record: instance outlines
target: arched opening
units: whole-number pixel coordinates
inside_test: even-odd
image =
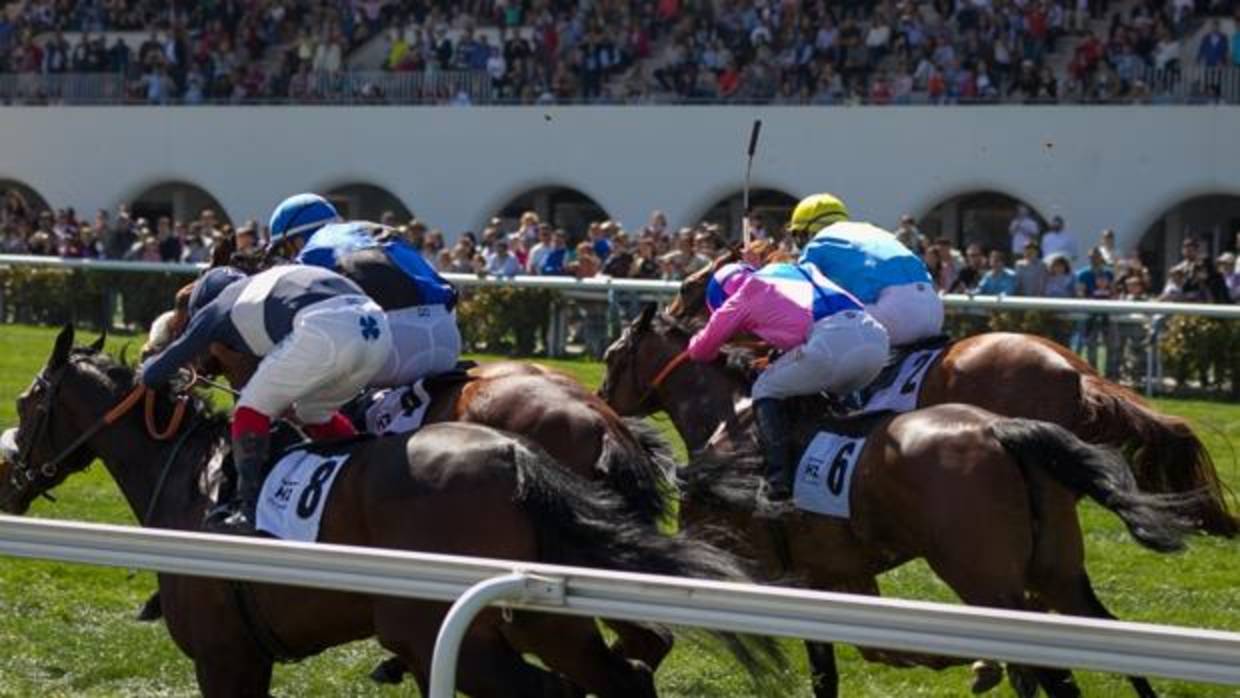
[[[373,185],[361,183],[353,183],[332,188],[324,194],[337,208],[345,220],[366,220],[396,225],[406,224],[414,215],[402,201],[386,189]],[[388,220],[384,221],[385,213]]]
[[[32,224],[40,212],[52,210],[47,202],[39,193],[29,186],[17,180],[5,179],[0,179],[0,223],[18,223],[24,220]]]
[[[1001,192],[993,191],[979,191],[960,194],[939,203],[917,221],[919,229],[928,239],[933,240],[946,237],[959,247],[978,242],[986,249],[997,249],[1008,253],[1011,249],[1011,237],[1009,228],[1019,206],[1027,208],[1043,233],[1047,227],[1047,222],[1037,210],[1026,202]]]
[[[773,234],[780,233],[798,202],[798,198],[783,191],[763,188],[750,191],[750,206],[754,216],[761,220],[764,228]],[[736,192],[717,201],[707,209],[700,219],[703,222],[718,225],[729,240],[737,240],[742,236],[741,221],[744,210],[744,192]]]
[[[1165,282],[1166,271],[1182,260],[1182,242],[1189,237],[1194,237],[1199,241],[1198,258],[1207,261],[1226,251],[1239,252],[1240,242],[1240,195],[1212,194],[1192,197],[1177,204],[1169,209],[1146,229],[1137,246],[1137,255],[1150,270],[1157,289]]]
[[[168,217],[175,221],[190,221],[198,219],[208,212],[207,217],[213,216],[216,221],[223,223],[231,223],[226,212],[215,197],[199,186],[184,182],[175,181],[162,183],[149,187],[134,198],[130,204],[131,215],[134,219],[143,218],[147,219],[153,229],[160,217]]]
[[[548,222],[556,228],[562,228],[568,233],[572,241],[583,239],[590,223],[608,220],[610,216],[595,200],[580,191],[567,187],[548,186],[530,190],[513,198],[495,213],[505,230],[515,229],[519,224],[520,217],[529,210],[537,213],[541,221]]]

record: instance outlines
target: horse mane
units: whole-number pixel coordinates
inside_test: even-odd
[[[88,347],[76,347],[70,351],[70,357],[90,369],[105,380],[110,391],[118,394],[132,389],[136,382],[137,368],[127,362],[127,346],[122,349],[122,355],[119,359],[105,352]],[[207,427],[220,427],[228,423],[228,413],[213,407],[210,403],[195,394],[189,402],[187,417],[196,417],[206,420]],[[170,404],[175,400],[172,387],[166,386],[156,391],[161,403]]]

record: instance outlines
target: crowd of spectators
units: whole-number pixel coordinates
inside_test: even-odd
[[[340,79],[350,52],[375,37],[387,48],[383,68],[391,72],[436,75],[459,71],[484,76],[491,89],[486,96],[423,92],[402,98],[434,100],[590,101],[709,100],[823,104],[991,101],[1153,101],[1167,96],[1185,60],[1209,68],[1240,64],[1240,32],[1227,34],[1219,20],[1236,4],[1222,0],[1139,0],[1135,3],[1106,0],[859,0],[842,3],[733,0],[689,3],[678,0],[602,0],[585,4],[560,0],[277,0],[172,4],[143,0],[20,0],[0,11],[0,74],[112,73],[125,76],[125,98],[153,103],[287,99],[304,103],[334,98],[342,88],[363,99],[386,100],[379,82],[357,85]],[[1047,60],[1068,36],[1081,38],[1064,61]],[[1207,80],[1193,86],[1194,94],[1207,99],[1219,86]],[[1184,43],[1205,21],[1209,27],[1196,47]],[[146,37],[128,44],[115,32],[135,32]],[[1150,81],[1147,68],[1161,71]]]

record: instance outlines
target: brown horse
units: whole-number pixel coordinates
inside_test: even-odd
[[[428,423],[459,421],[486,425],[530,438],[575,474],[609,484],[624,500],[633,514],[651,526],[674,518],[671,508],[675,462],[664,448],[651,447],[657,440],[639,420],[626,424],[607,404],[570,376],[536,364],[509,361],[481,365],[468,370],[467,379],[434,392],[423,422]],[[656,669],[672,648],[671,636],[656,627],[620,622],[610,622],[617,635],[619,651]],[[200,371],[225,374],[234,389],[242,389],[259,364],[256,358],[233,351],[220,343],[212,343],[208,359],[200,364]],[[159,334],[153,333],[143,350],[144,355],[156,352],[181,333],[187,321],[192,282],[177,293],[172,313]],[[376,669],[372,676],[383,683],[399,682],[402,674],[400,663],[387,662]],[[146,621],[158,617],[158,599],[151,599],[139,616]]]
[[[1181,503],[1140,493],[1126,464],[1114,453],[1086,443],[1060,426],[1034,420],[1005,418],[972,406],[945,403],[896,416],[877,416],[856,465],[850,493],[851,518],[840,519],[784,508],[778,514],[755,515],[754,503],[763,457],[756,443],[744,376],[722,364],[671,363],[684,352],[692,331],[665,317],[656,318],[650,305],[607,352],[607,376],[599,392],[624,415],[644,415],[664,409],[693,452],[703,453],[682,471],[685,481],[681,511],[686,522],[720,524],[738,535],[774,578],[791,572],[813,588],[878,594],[875,575],[920,557],[968,604],[1023,610],[1047,610],[1103,618],[1114,618],[1096,597],[1084,567],[1084,544],[1075,509],[1077,498],[1088,495],[1121,518],[1136,541],[1159,552],[1180,549],[1185,525],[1171,511]],[[1016,668],[1010,673],[1021,696],[1036,693],[1030,675],[1052,696],[1079,695],[1069,671]],[[838,679],[827,648],[811,646],[818,696],[836,696]],[[960,660],[864,651],[870,659],[943,668]],[[797,439],[803,446],[815,435],[820,421],[811,417],[799,420]],[[1130,680],[1140,696],[1155,695],[1147,680],[1136,676]]]
[[[430,425],[413,436],[393,436],[356,443],[324,507],[320,539],[325,542],[717,578],[743,578],[735,558],[704,543],[681,536],[662,536],[632,515],[618,496],[566,471],[534,444],[480,424]],[[92,347],[72,350],[72,326],[60,333],[48,363],[18,401],[17,453],[0,483],[0,508],[9,513],[24,513],[32,500],[100,457],[135,513],[148,526],[197,530],[208,501],[200,486],[204,468],[226,432],[226,420],[193,407],[176,443],[153,441],[136,412],[114,418],[113,409],[134,386],[134,372]],[[432,648],[445,603],[286,587],[160,574],[159,581],[168,630],[180,649],[194,661],[199,687],[205,696],[266,696],[275,653],[296,659],[372,635],[410,666],[425,694]],[[510,618],[491,610],[476,620],[462,648],[458,687],[472,696],[654,696],[652,670],[607,648],[593,620],[519,612]],[[773,677],[781,656],[772,640],[728,637],[727,644],[757,678]],[[537,655],[551,671],[524,662],[522,653]],[[166,420],[169,399],[163,396],[158,417]]]
[[[1196,526],[1203,532],[1233,538],[1240,530],[1240,520],[1231,513],[1227,493],[1207,449],[1184,419],[1160,413],[1134,392],[1100,376],[1095,369],[1070,350],[1050,340],[1033,335],[995,332],[971,336],[953,342],[927,371],[916,403],[920,407],[951,402],[971,404],[1001,415],[1049,421],[1069,429],[1090,443],[1117,447],[1133,453],[1130,462],[1139,486],[1147,492],[1205,495],[1194,498]],[[686,280],[668,312],[674,317],[687,321],[705,315],[705,289],[712,270],[708,267]],[[739,259],[733,252],[718,259],[716,265]]]

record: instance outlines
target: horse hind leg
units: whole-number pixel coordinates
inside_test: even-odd
[[[618,639],[613,649],[626,658],[642,662],[653,671],[657,670],[673,646],[673,637],[670,631],[662,627],[624,621],[606,620],[605,624],[616,634]]]
[[[513,647],[536,655],[550,668],[564,675],[576,685],[601,698],[654,698],[656,693],[652,669],[640,662],[632,662],[607,646],[595,621],[589,618],[576,618],[518,611],[510,623],[503,624],[500,629]]]
[[[1064,614],[1111,620],[1117,620],[1116,616],[1109,611],[1097,596],[1087,573],[1082,568],[1076,575],[1058,579],[1038,579],[1036,589],[1038,595],[1051,609]],[[1139,676],[1128,676],[1127,679],[1140,698],[1155,698],[1157,694],[1147,678]]]

